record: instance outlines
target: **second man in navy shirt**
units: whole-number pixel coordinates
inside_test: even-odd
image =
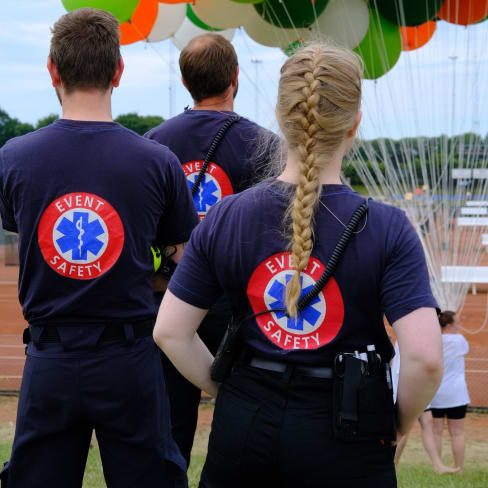
[[[193,186],[201,171],[206,157],[216,135],[229,120],[238,116],[234,111],[234,99],[237,93],[239,69],[237,55],[231,43],[218,34],[205,34],[194,38],[182,51],[179,60],[183,83],[193,98],[194,106],[148,132],[147,137],[169,147],[178,157],[182,164],[189,186]],[[194,203],[201,221],[210,208],[225,197],[245,190],[259,179],[260,159],[257,154],[267,154],[266,148],[278,144],[278,138],[250,120],[241,117],[228,129],[218,145],[198,188],[194,195]],[[170,398],[173,436],[185,458],[189,461],[197,420],[201,391],[181,376],[169,361],[163,358],[164,369]],[[199,335],[214,354],[224,334],[232,312],[228,302],[223,296],[211,310],[200,327]],[[161,294],[156,296],[159,302]]]

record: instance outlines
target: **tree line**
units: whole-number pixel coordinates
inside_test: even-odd
[[[10,139],[28,133],[46,126],[59,118],[58,114],[50,114],[38,120],[36,124],[32,124],[20,121],[19,119],[11,117],[6,111],[0,108],[0,148]],[[141,135],[142,135],[165,120],[161,117],[155,115],[141,116],[136,113],[129,113],[118,116],[115,121]]]
[[[422,180],[422,168],[426,166],[429,174],[436,174],[440,171],[429,172],[432,163],[439,168],[447,159],[452,167],[485,167],[488,154],[488,135],[484,137],[475,133],[466,133],[460,135],[449,137],[445,135],[430,138],[426,137],[404,138],[397,140],[389,138],[380,138],[367,141],[359,140],[356,149],[344,166],[344,174],[352,185],[361,185],[362,181],[354,168],[354,161],[360,161],[370,166],[372,160],[378,161],[380,168],[384,173],[384,160],[398,172],[407,171],[407,165],[413,166],[419,179]],[[50,114],[38,120],[36,124],[26,123],[11,117],[5,111],[0,108],[0,147],[11,138],[22,135],[48,125],[58,118],[58,114]],[[142,116],[133,112],[118,116],[115,121],[141,135],[165,120],[161,117],[156,115]]]

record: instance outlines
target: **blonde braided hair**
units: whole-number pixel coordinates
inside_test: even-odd
[[[313,44],[298,51],[282,67],[278,93],[277,114],[279,124],[290,150],[297,155],[299,174],[296,190],[287,212],[290,222],[290,244],[295,273],[287,285],[286,296],[286,305],[289,315],[293,317],[297,317],[297,306],[301,291],[300,273],[307,267],[313,246],[313,222],[321,191],[320,171],[341,146],[354,125],[360,107],[362,66],[360,60],[352,51],[330,44]]]

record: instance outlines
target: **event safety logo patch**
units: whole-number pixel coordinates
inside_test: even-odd
[[[60,197],[51,203],[44,212],[41,218],[38,231],[38,242],[44,258],[50,267],[63,276],[70,278],[84,280],[96,278],[104,274],[113,266],[120,256],[124,242],[124,230],[120,217],[114,208],[106,201],[96,195],[87,193],[71,193]]]
[[[208,167],[200,186],[199,190],[194,197],[194,203],[199,216],[200,220],[204,218],[210,207],[227,196],[233,194],[232,185],[227,175],[222,168],[215,163],[211,162]],[[195,160],[183,164],[183,169],[191,189],[199,174],[204,162],[203,160]]]
[[[277,311],[255,317],[257,322],[262,331],[270,341],[285,350],[298,349],[315,349],[321,347],[330,342],[336,337],[342,325],[344,316],[344,306],[341,293],[336,282],[332,277],[323,290],[303,311],[299,313],[296,319],[288,317],[281,309],[285,309],[285,293],[287,284],[294,274],[291,253],[286,252],[276,254],[263,261],[253,272],[248,285],[247,294],[254,313],[270,310]],[[302,296],[309,292],[326,267],[318,260],[311,256],[308,266],[301,274]]]

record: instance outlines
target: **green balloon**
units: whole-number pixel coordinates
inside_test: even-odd
[[[287,28],[300,28],[307,27],[312,24],[315,20],[324,10],[329,0],[265,0],[262,2],[254,5],[254,7],[261,16],[268,22],[278,27]]]
[[[67,11],[71,11],[78,8],[87,7],[95,8],[107,11],[111,13],[118,18],[119,22],[123,23],[129,20],[134,12],[139,3],[139,0],[62,0],[62,2]]]
[[[375,9],[369,9],[370,17],[370,25],[363,41],[353,50],[361,56],[365,64],[364,71],[364,79],[376,79],[380,77],[390,70],[396,63],[400,57],[402,46],[402,42],[399,27],[392,24],[381,16]]]
[[[370,0],[370,5],[378,10],[385,19],[396,25],[413,26],[418,26],[433,19],[441,7],[443,0],[408,0],[408,2],[404,0]]]
[[[202,20],[198,18],[189,4],[187,4],[187,10],[186,14],[188,19],[195,25],[200,28],[204,30],[211,31],[215,32],[222,31],[222,29],[212,27],[203,22]]]

